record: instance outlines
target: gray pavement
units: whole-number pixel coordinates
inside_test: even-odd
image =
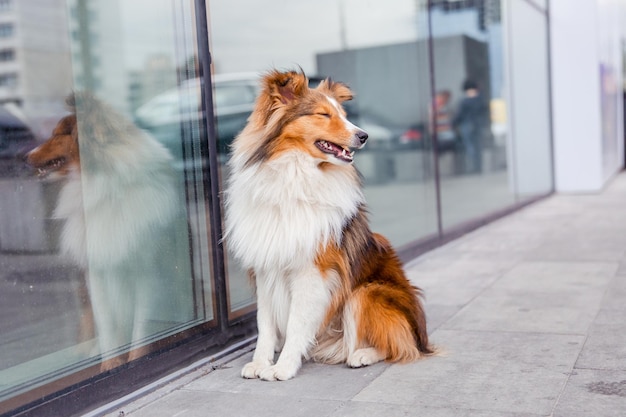
[[[577,417],[626,416],[626,174],[619,174],[602,193],[591,195],[556,195],[484,227],[408,263],[406,269],[411,279],[425,290],[431,338],[446,354],[405,365],[379,364],[361,369],[306,363],[296,378],[285,382],[266,382],[239,378],[240,367],[251,358],[251,347],[244,348],[216,363],[209,363],[181,375],[165,384],[156,384],[139,398],[108,411],[110,416],[156,417],[193,416],[325,416],[532,417],[536,416]]]

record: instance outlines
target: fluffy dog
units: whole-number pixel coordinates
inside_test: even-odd
[[[285,380],[295,377],[304,357],[327,363],[346,363],[351,367],[359,367],[385,360],[396,362],[412,361],[434,352],[428,340],[424,310],[420,300],[421,291],[410,284],[404,274],[401,263],[388,241],[370,230],[360,177],[352,164],[355,150],[364,146],[368,134],[348,121],[341,103],[352,98],[352,92],[346,85],[326,79],[315,89],[310,88],[304,73],[272,71],[262,79],[262,89],[246,127],[234,141],[229,166],[231,171],[226,194],[226,244],[255,280],[258,300],[258,340],[252,361],[243,367],[242,377],[269,380]],[[274,365],[275,350],[281,352]]]
[[[156,339],[160,333],[175,325],[192,319],[194,306],[190,261],[188,232],[183,194],[171,167],[171,156],[165,147],[109,106],[87,93],[77,93],[67,99],[72,113],[59,121],[50,138],[27,155],[27,162],[38,170],[39,177],[64,181],[53,216],[64,220],[59,246],[85,272],[98,340],[99,352],[104,359],[114,358],[108,368],[145,354],[145,349],[135,349]],[[123,356],[131,349],[129,357]]]

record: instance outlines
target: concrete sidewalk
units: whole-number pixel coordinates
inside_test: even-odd
[[[430,358],[408,365],[379,364],[361,369],[306,363],[296,378],[285,382],[266,382],[239,378],[240,369],[251,357],[250,347],[220,363],[204,366],[112,412],[110,416],[130,415],[134,417],[213,416],[333,416],[519,417],[543,416],[576,417],[626,416],[626,175],[620,174],[601,194],[573,196],[557,195],[535,204],[416,259],[406,266],[410,278],[425,290],[432,341],[446,351],[446,356]]]

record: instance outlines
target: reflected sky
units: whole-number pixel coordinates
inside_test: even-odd
[[[127,65],[131,69],[138,69],[142,67],[150,56],[161,54],[173,54],[175,44],[175,30],[172,18],[172,12],[174,8],[171,0],[134,0],[130,1],[120,1],[117,7],[119,7],[124,40],[123,46]]]
[[[211,42],[216,73],[251,71],[262,71],[272,67],[284,68],[299,65],[307,72],[315,73],[315,53],[334,51],[344,48],[354,48],[410,41],[418,37],[418,0],[320,0],[313,2],[302,0],[215,0],[207,2]],[[172,19],[172,12],[179,7],[170,0],[133,0],[115,3],[119,10],[122,45],[115,45],[123,50],[126,67],[132,70],[141,69],[152,56],[159,55],[173,55],[178,36],[183,32]]]
[[[315,2],[304,0],[216,0],[208,2],[215,69],[217,73],[248,71],[262,71],[271,67],[290,68],[299,65],[308,73],[315,73],[315,53],[340,50],[344,46],[352,48],[394,43],[415,40],[418,34],[418,0],[319,0]]]

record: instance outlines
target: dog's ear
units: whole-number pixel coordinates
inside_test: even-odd
[[[266,91],[272,100],[273,107],[279,107],[282,105],[287,105],[295,99],[302,97],[308,90],[308,80],[304,73],[295,71],[281,72],[275,70],[264,76],[263,83]]]
[[[345,84],[341,82],[335,82],[328,78],[323,80],[318,87],[318,89],[323,90],[328,93],[340,103],[353,99],[353,94],[349,87]]]

